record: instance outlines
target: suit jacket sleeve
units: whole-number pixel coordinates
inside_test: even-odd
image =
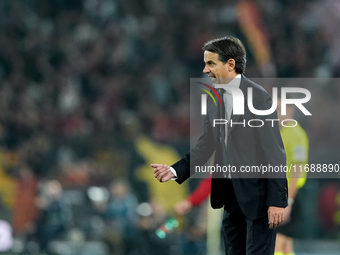
[[[262,127],[258,128],[258,133],[262,148],[264,153],[266,166],[279,167],[282,169],[286,164],[286,156],[280,132],[278,118],[276,110],[272,114],[263,116],[257,115],[256,118],[261,119],[265,123]],[[274,172],[269,173],[269,170],[266,177],[267,179],[267,196],[266,205],[269,206],[286,207],[288,204],[288,194],[286,174],[284,171]],[[272,105],[272,100],[270,96],[266,92],[262,92],[261,100],[257,109],[262,110],[269,109]],[[269,120],[277,120],[275,121],[267,121]]]
[[[196,146],[192,149],[180,160],[171,166],[176,170],[177,176],[178,177],[176,181],[180,184],[190,177],[191,173],[194,173],[194,166],[203,166],[212,155],[215,149],[214,137],[212,127],[208,115],[206,115],[203,122],[203,133],[198,140]]]

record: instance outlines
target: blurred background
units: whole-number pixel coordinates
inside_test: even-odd
[[[129,254],[206,254],[207,204],[195,208],[188,215],[179,218],[179,227],[161,239],[154,231],[174,215],[174,205],[185,198],[198,185],[199,179],[193,179],[182,185],[172,182],[161,184],[154,180],[150,163],[172,164],[189,150],[190,135],[188,94],[190,78],[200,78],[204,67],[202,47],[207,40],[231,34],[241,39],[247,50],[247,77],[312,78],[337,78],[340,74],[340,6],[338,0],[241,0],[237,1],[203,0],[0,0],[0,252],[11,254],[78,254],[84,255]],[[297,254],[340,254],[340,185],[338,179],[308,179],[301,191],[303,200],[296,245]],[[316,119],[308,122],[301,122],[310,139],[310,163],[339,163],[340,144],[339,123],[327,125]],[[317,91],[319,111],[331,113],[332,118],[339,110],[340,87],[334,82]]]

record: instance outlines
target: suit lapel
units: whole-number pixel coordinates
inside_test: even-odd
[[[208,107],[209,117],[212,123],[214,119],[225,119],[224,115],[223,117],[223,112],[221,108],[224,107],[224,102],[222,107],[219,103],[219,101],[216,107],[211,99],[209,102],[208,100]],[[223,141],[224,139],[224,133],[222,130],[224,127],[224,125],[217,125],[214,129],[214,136],[216,141],[220,140],[220,137]],[[223,97],[221,93],[219,91],[219,95],[223,101]],[[218,126],[218,130],[217,128]]]
[[[242,73],[241,78],[240,89],[242,92],[244,96],[245,110],[247,106],[247,80],[243,74]],[[234,115],[232,110],[232,114],[231,117],[232,123],[238,122],[240,118],[241,115]],[[229,124],[228,132],[228,136],[232,130],[233,130],[236,125],[233,125],[231,128]]]
[[[219,110],[220,108],[218,104],[216,107],[213,103],[211,99],[210,106],[209,105],[209,100],[208,103],[208,108],[207,106],[209,114],[209,115],[211,119],[219,119],[221,118],[220,114],[220,110]],[[219,102],[217,103],[219,104]]]

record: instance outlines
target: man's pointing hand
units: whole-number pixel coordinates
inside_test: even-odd
[[[153,174],[154,172],[154,177],[161,182],[166,182],[170,180],[171,178],[175,177],[173,173],[171,171],[169,166],[161,164],[151,164],[151,168],[152,166],[154,169]]]

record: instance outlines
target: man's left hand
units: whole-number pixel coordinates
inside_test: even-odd
[[[268,210],[268,214],[269,226],[270,229],[274,229],[279,226],[281,225],[284,220],[284,208],[272,206],[270,206]]]

